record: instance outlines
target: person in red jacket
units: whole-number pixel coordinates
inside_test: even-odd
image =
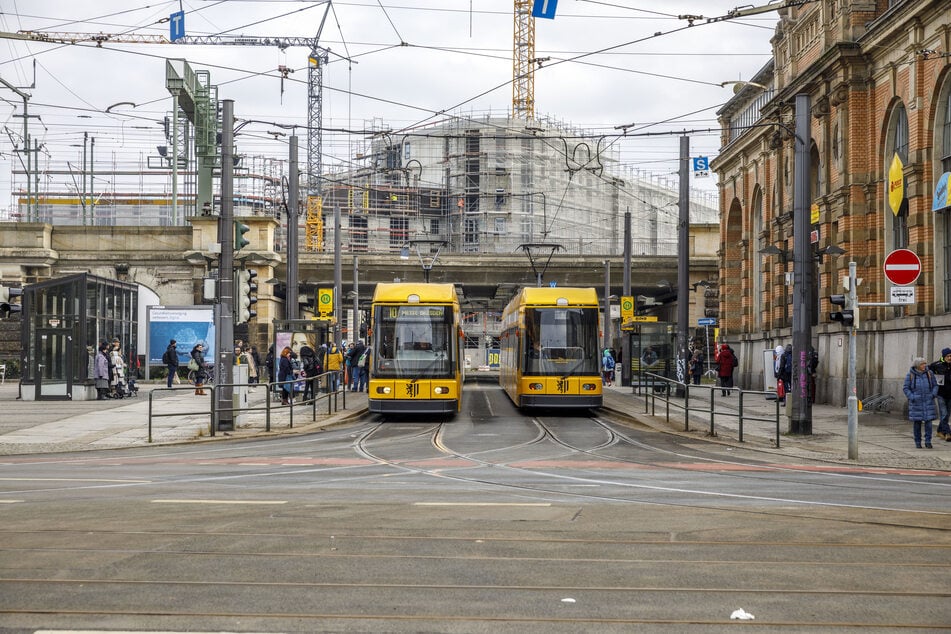
[[[728,344],[721,344],[721,345],[715,356],[715,360],[718,365],[718,374],[723,396],[727,396],[731,393],[733,385],[733,375],[736,365],[736,358]]]

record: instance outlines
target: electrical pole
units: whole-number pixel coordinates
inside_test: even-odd
[[[623,278],[623,285],[622,296],[631,297],[631,254],[632,250],[631,239],[631,212],[627,211],[624,215]],[[631,386],[631,330],[622,331],[621,373],[621,386]]]
[[[793,270],[794,277],[792,329],[793,362],[792,373],[792,415],[790,433],[808,435],[812,434],[812,410],[808,392],[808,360],[812,339],[812,322],[816,307],[812,304],[815,264],[810,238],[810,149],[807,141],[810,137],[810,97],[806,94],[798,94],[795,98],[795,139],[793,205],[793,231],[794,237]]]
[[[605,276],[604,283],[603,325],[603,339],[602,350],[610,348],[611,323],[610,318],[610,261],[606,259],[603,263]]]
[[[26,216],[27,220],[31,222],[35,220],[32,214],[32,165],[31,152],[28,123],[30,116],[28,113],[28,102],[31,96],[11,84],[2,78],[0,78],[0,83],[18,95],[23,101],[23,151],[26,155],[27,204]],[[34,62],[34,85],[35,83],[35,60]],[[12,115],[15,117],[19,115]]]
[[[849,329],[848,392],[847,400],[848,418],[848,458],[854,460],[858,460],[858,432],[857,428],[858,416],[858,402],[856,388],[856,334],[859,317],[859,308],[857,298],[856,262],[849,262],[849,306],[853,312],[853,320]]]
[[[234,215],[233,211],[234,143],[234,129],[233,100],[222,100],[221,182],[221,209],[219,217],[219,242],[221,248],[218,277],[218,293],[215,318],[216,334],[215,353],[217,357],[215,371],[217,385],[214,391],[216,401],[217,429],[224,431],[233,430],[234,415],[233,409],[233,374],[234,318],[233,314],[234,300]]]
[[[288,207],[286,211],[287,231],[287,263],[286,267],[287,281],[285,314],[287,320],[295,320],[299,318],[299,251],[298,228],[299,186],[298,137],[292,134],[289,139]]]
[[[340,205],[335,202],[334,209],[334,322],[334,331],[335,337],[334,342],[338,344],[342,341],[342,326],[341,322],[344,313],[341,308],[342,276],[341,245],[341,214]]]
[[[359,299],[359,258],[355,254],[353,257],[353,294],[352,317],[352,325],[353,335],[352,339],[355,341],[359,339],[361,335],[360,328]]]
[[[680,140],[679,189],[678,245],[677,320],[677,339],[678,355],[676,373],[677,382],[687,383],[687,365],[689,361],[689,239],[689,137],[683,135]]]

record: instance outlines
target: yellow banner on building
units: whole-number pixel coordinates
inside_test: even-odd
[[[898,215],[904,195],[903,163],[896,152],[893,158],[888,175],[888,197],[889,205],[894,215]]]

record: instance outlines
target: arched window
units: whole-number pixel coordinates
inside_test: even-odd
[[[894,140],[894,150],[899,156],[903,162],[907,163],[909,147],[909,137],[907,113],[903,105],[899,104],[895,113]]]
[[[889,121],[884,160],[884,166],[885,182],[887,183],[890,169],[896,155],[907,167],[909,152],[909,135],[907,114],[903,104],[898,103],[893,110]],[[885,212],[890,221],[886,221],[886,226],[891,226],[890,249],[904,248],[908,246],[908,211],[907,200],[901,205],[897,213],[890,206],[888,200],[888,192],[886,187],[885,198]]]
[[[769,301],[760,303],[764,287],[769,289],[769,283],[764,283],[763,274],[763,259],[759,254],[763,248],[769,244],[767,238],[763,237],[763,228],[766,224],[764,213],[763,194],[761,189],[758,185],[753,192],[752,213],[751,217],[752,223],[752,235],[757,239],[749,241],[755,246],[752,260],[753,264],[752,279],[753,315],[753,327],[758,330],[762,328],[763,320],[763,311],[761,307],[771,305]]]
[[[951,209],[946,209],[937,213],[935,219],[935,254],[936,312],[951,312]],[[933,176],[937,180],[944,172],[951,172],[951,72],[946,72],[938,93],[936,117],[934,128],[935,133],[934,144],[936,161]]]
[[[939,107],[939,125],[935,128],[940,130],[940,143],[936,146],[940,148],[941,172],[951,172],[951,76],[949,76],[944,83],[943,92],[945,93],[943,97],[940,101],[941,107]]]
[[[822,176],[822,168],[820,156],[818,148],[816,144],[812,143],[810,149],[810,194],[813,201],[824,194]]]

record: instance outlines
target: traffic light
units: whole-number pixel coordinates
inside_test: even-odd
[[[255,295],[258,287],[254,280],[258,276],[257,272],[251,269],[237,269],[234,274],[235,316],[235,323],[239,324],[247,322],[258,314],[251,308],[258,300]]]
[[[22,296],[23,289],[19,287],[13,288],[7,287],[0,285],[0,319],[9,317],[13,313],[20,313],[22,310],[22,305],[14,300]]]
[[[250,244],[250,241],[243,236],[250,230],[249,226],[237,220],[233,221],[234,227],[234,250],[238,251]]]
[[[850,304],[849,295],[842,294],[830,295],[830,301],[833,306],[842,306],[841,310],[829,312],[830,321],[841,322],[843,326],[850,328],[857,325],[855,322],[855,313],[854,309]]]

